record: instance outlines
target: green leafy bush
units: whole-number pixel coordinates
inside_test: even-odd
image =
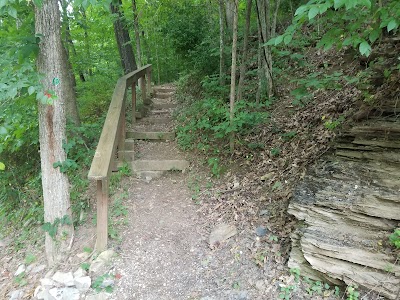
[[[397,228],[389,237],[389,239],[390,243],[396,247],[398,249],[400,249],[400,228]]]
[[[265,105],[252,103],[241,101],[237,102],[235,108],[235,117],[231,126],[229,115],[229,108],[227,103],[220,99],[208,98],[203,100],[197,101],[191,104],[186,110],[182,111],[178,117],[177,139],[180,146],[185,149],[193,149],[197,147],[199,150],[208,151],[209,147],[218,143],[226,144],[228,140],[228,136],[231,132],[235,133],[238,139],[253,131],[256,126],[266,121],[268,115],[265,111]]]

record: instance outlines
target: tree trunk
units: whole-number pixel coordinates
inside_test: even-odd
[[[136,0],[132,0],[132,6],[133,14],[134,22],[133,20],[134,25],[135,35],[136,48],[137,62],[138,67],[142,67],[141,54],[140,34],[139,27],[139,16],[137,11]]]
[[[87,71],[89,75],[90,76],[94,75],[92,74],[91,62],[90,45],[88,30],[87,19],[86,12],[84,8],[82,7],[80,7],[79,12],[81,14],[82,18],[83,21],[82,26],[84,30],[84,34],[85,50],[86,54],[85,65],[88,66],[89,66]]]
[[[219,0],[219,15],[220,35],[220,56],[219,77],[219,82],[222,87],[225,83],[225,65],[224,58],[225,60],[224,49],[225,45],[224,44],[225,34],[224,17],[224,13],[225,9],[224,0]]]
[[[248,53],[248,40],[250,28],[251,10],[252,4],[252,0],[247,0],[246,11],[246,20],[243,45],[243,49],[242,60],[240,68],[240,74],[238,86],[238,99],[242,101],[242,95],[243,85],[247,67]]]
[[[237,45],[237,41],[238,29],[237,31],[238,23],[238,0],[233,0],[233,31],[232,54],[231,76],[230,97],[230,125],[232,129],[233,127],[234,117],[235,101],[236,79],[236,67]],[[230,138],[230,150],[232,154],[234,151],[234,143],[235,135],[234,131],[231,131]]]
[[[259,22],[258,24],[258,43],[257,60],[257,64],[258,86],[256,96],[256,104],[260,103],[260,100],[262,95],[264,78],[263,65],[262,49],[262,45],[261,30]]]
[[[256,4],[258,21],[260,27],[262,44],[261,45],[262,49],[263,63],[265,76],[267,80],[267,89],[268,97],[272,97],[274,93],[274,89],[272,69],[272,58],[269,46],[263,46],[270,38],[270,27],[271,29],[270,21],[270,17],[269,0],[256,0]]]
[[[68,71],[65,50],[62,44],[60,32],[60,12],[57,0],[45,0],[40,8],[36,6],[35,21],[35,32],[41,36],[37,61],[38,73],[43,74],[41,81],[45,92],[54,91],[56,97],[51,105],[39,103],[39,134],[42,180],[44,204],[44,216],[45,222],[54,225],[56,220],[67,219],[71,222],[63,222],[57,226],[57,233],[53,238],[46,232],[45,246],[47,258],[50,266],[64,258],[72,242],[74,231],[72,221],[68,178],[65,173],[61,173],[59,168],[54,168],[52,163],[66,161],[66,155],[63,149],[63,141],[67,140],[65,130],[66,124],[65,105],[73,90]]]
[[[69,47],[71,47],[73,53],[76,57],[76,50],[73,43],[70,32],[69,18],[67,12],[67,4],[66,0],[61,0],[62,12],[62,19],[64,30],[65,38],[64,47],[66,55],[66,60],[68,71],[68,76],[73,88],[68,93],[66,100],[66,114],[68,119],[72,121],[75,125],[80,126],[81,122],[77,103],[76,94],[76,81],[72,65],[69,58],[70,54]],[[85,79],[82,70],[79,69],[78,71],[80,79],[85,82]]]
[[[234,18],[234,6],[233,8],[234,2],[231,0],[223,0],[221,1],[225,2],[225,6],[226,22],[227,27],[228,31],[232,31],[232,26],[234,22],[233,20]]]
[[[125,74],[129,73],[137,69],[137,67],[128,30],[123,21],[124,19],[122,12],[119,10],[122,4],[121,0],[118,1],[120,2],[116,5],[112,3],[110,5],[112,13],[116,15],[114,23],[114,30],[121,59],[122,66]]]

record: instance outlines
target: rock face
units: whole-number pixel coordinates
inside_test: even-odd
[[[292,237],[292,250],[289,264],[289,268],[300,268],[303,275],[337,284],[356,284],[361,287],[378,292],[389,299],[400,299],[400,265],[388,242],[388,237],[398,225],[400,220],[400,124],[394,119],[387,118],[386,122],[370,120],[359,126],[353,127],[338,140],[335,153],[324,157],[310,169],[302,182],[296,188],[288,210],[298,221],[298,226]]]

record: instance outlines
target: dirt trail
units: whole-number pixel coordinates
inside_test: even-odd
[[[116,286],[111,299],[141,299],[145,300],[182,299],[257,299],[251,296],[249,280],[252,276],[247,276],[249,269],[255,274],[259,274],[258,268],[247,260],[247,266],[245,266],[241,248],[235,241],[235,237],[220,245],[218,249],[213,250],[209,248],[208,241],[209,230],[205,230],[206,220],[198,211],[199,207],[191,198],[191,192],[188,186],[188,174],[180,172],[169,172],[161,177],[150,181],[146,180],[132,179],[128,192],[128,200],[124,203],[129,210],[128,223],[121,234],[123,243],[117,250],[118,256],[115,263],[115,273],[122,275]],[[138,154],[138,158],[157,159],[183,159],[174,141],[162,142],[136,141],[135,148]],[[151,130],[153,126],[139,123],[135,126],[145,130]],[[260,289],[266,289],[264,281],[258,284]],[[171,124],[164,124],[163,127],[170,127]],[[269,299],[263,297],[259,299]]]

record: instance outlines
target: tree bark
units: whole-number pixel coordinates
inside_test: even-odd
[[[237,31],[238,23],[238,0],[232,0],[233,4],[233,26],[232,30],[233,30],[232,53],[231,78],[230,93],[230,122],[231,128],[233,128],[234,118],[235,103],[236,81],[236,67],[237,45],[237,41],[238,29]],[[231,131],[230,138],[230,150],[232,154],[234,151],[234,143],[235,135],[234,131]]]
[[[80,126],[81,122],[77,103],[76,94],[76,81],[72,65],[69,58],[70,54],[69,47],[71,47],[73,53],[76,57],[76,50],[73,43],[70,32],[69,18],[67,12],[67,4],[66,0],[61,0],[62,12],[62,19],[64,30],[65,37],[64,46],[66,57],[67,66],[69,71],[68,73],[69,79],[72,85],[72,90],[68,91],[66,106],[66,110],[67,118],[72,121],[75,125]],[[82,70],[78,69],[79,76],[82,81],[86,81],[85,80]]]
[[[260,27],[261,35],[261,39],[262,43],[260,45],[262,48],[263,64],[265,76],[267,80],[267,89],[268,97],[272,97],[274,93],[274,87],[272,69],[272,59],[271,52],[269,46],[264,45],[271,37],[270,33],[271,28],[270,19],[270,7],[269,0],[256,0],[257,15],[258,21]]]
[[[262,95],[264,78],[263,65],[262,48],[262,44],[261,31],[260,24],[258,22],[258,39],[259,45],[258,43],[257,60],[257,64],[258,86],[256,96],[256,103],[259,104]]]
[[[60,30],[60,12],[57,0],[44,0],[41,7],[35,7],[35,32],[41,36],[37,61],[38,72],[44,75],[41,80],[45,92],[54,91],[56,97],[52,105],[39,103],[39,133],[44,209],[44,218],[46,223],[55,224],[56,219],[68,218],[71,224],[59,224],[57,234],[54,239],[46,232],[45,246],[47,259],[50,265],[63,259],[73,239],[74,231],[72,221],[68,178],[65,173],[61,173],[59,168],[54,168],[52,163],[66,161],[66,154],[62,146],[66,138],[66,122],[65,105],[73,90],[68,71],[66,54],[62,44]]]
[[[233,27],[234,20],[233,22],[234,16],[234,6],[233,8],[234,2],[231,0],[223,0],[221,1],[225,2],[225,6],[226,24],[228,26],[226,26],[229,32],[233,30],[232,25]]]
[[[138,67],[142,67],[141,54],[140,34],[139,23],[139,17],[136,4],[136,0],[132,0],[132,4],[133,16],[134,20],[133,21],[135,33],[136,53],[137,57],[137,63]]]
[[[243,49],[242,60],[240,68],[240,74],[238,86],[238,99],[242,101],[242,95],[243,85],[247,67],[248,53],[248,40],[250,28],[251,10],[252,4],[252,0],[247,0],[246,11],[246,19],[244,37],[243,44],[244,42]]]
[[[225,57],[224,52],[225,44],[224,46],[225,34],[224,17],[224,13],[225,9],[224,0],[219,0],[219,16],[220,36],[220,56],[219,77],[219,82],[221,87],[225,84]]]
[[[120,2],[116,5],[112,3],[110,5],[112,13],[116,15],[116,17],[113,25],[119,52],[121,59],[121,63],[125,74],[129,73],[137,69],[136,61],[132,47],[131,40],[127,28],[123,22],[124,18],[120,8],[122,4],[121,0],[118,1]]]

